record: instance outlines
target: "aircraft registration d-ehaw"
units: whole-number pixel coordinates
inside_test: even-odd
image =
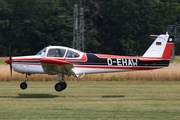
[[[36,54],[31,56],[11,57],[4,62],[10,64],[11,72],[12,75],[12,69],[17,72],[25,74],[25,79],[20,85],[21,89],[27,89],[27,75],[36,74],[42,74],[57,75],[58,81],[59,81],[55,86],[55,91],[61,91],[66,89],[67,85],[64,79],[64,75],[78,77],[78,75],[83,75],[91,73],[95,73],[116,72],[128,71],[145,70],[160,69],[169,65],[173,47],[173,43],[174,39],[173,37],[166,34],[158,35],[156,39],[144,54],[142,57],[126,56],[111,55],[103,54],[99,54],[85,53],[68,47],[58,46],[50,46],[46,47]]]

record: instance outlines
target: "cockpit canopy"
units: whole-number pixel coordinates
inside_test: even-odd
[[[68,58],[79,58],[82,54],[82,52],[71,48],[60,46],[50,46],[46,47],[36,54],[36,56],[47,57],[53,57]]]

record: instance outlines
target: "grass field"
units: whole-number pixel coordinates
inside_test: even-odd
[[[9,58],[7,57],[0,57],[0,65],[5,64],[6,64],[5,61],[5,60]]]
[[[96,120],[180,120],[180,82],[175,81],[167,82],[157,82],[153,81],[145,82],[136,81],[128,82],[120,82],[112,81],[114,82],[106,81],[102,82],[94,81],[85,81],[81,82],[75,81],[68,81],[68,88],[64,91],[60,93],[56,92],[53,88],[55,82],[50,81],[46,82],[38,82],[34,81],[29,83],[29,88],[26,90],[21,90],[19,87],[19,82],[15,81],[16,82],[0,82],[0,119],[5,120],[7,119],[12,120],[16,119],[19,120],[28,120],[32,119],[37,120],[63,120],[87,120],[91,119]]]

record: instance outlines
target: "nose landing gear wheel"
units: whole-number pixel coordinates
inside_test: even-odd
[[[26,82],[22,82],[20,85],[20,88],[24,90],[27,88],[27,83]]]

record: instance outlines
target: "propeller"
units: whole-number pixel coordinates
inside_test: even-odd
[[[6,63],[10,64],[10,72],[12,78],[12,61],[11,52],[11,48],[9,44],[9,58],[10,59],[6,60]]]

